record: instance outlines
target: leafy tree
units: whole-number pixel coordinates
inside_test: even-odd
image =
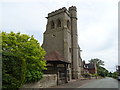
[[[45,68],[46,64],[46,63],[44,59],[45,53],[45,52],[39,44],[37,40],[32,36],[29,36],[25,34],[16,33],[12,32],[10,33],[2,32],[2,59],[3,69],[2,73],[3,79],[3,88],[19,88],[23,83],[28,82],[33,82],[37,81],[42,78],[42,70],[47,69]]]
[[[118,78],[119,74],[118,72],[113,72],[112,75],[113,78]]]
[[[114,73],[110,72],[108,74],[109,77],[112,77],[112,74]]]
[[[104,66],[104,61],[101,60],[97,58],[89,60],[90,63],[96,64],[97,68],[97,71],[98,75],[103,77],[108,76],[109,71],[103,67],[101,66]]]
[[[119,74],[118,72],[112,72],[114,73],[110,72],[109,72],[108,76],[111,77],[115,78],[116,80],[118,78]]]
[[[104,66],[104,61],[101,60],[97,58],[89,60],[90,63],[96,64],[97,67],[102,66]]]
[[[108,76],[109,72],[108,70],[103,67],[99,66],[98,69],[98,75],[104,77]]]

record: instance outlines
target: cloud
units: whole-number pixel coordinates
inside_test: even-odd
[[[79,11],[78,19],[78,32],[79,38],[78,38],[80,46],[83,51],[81,57],[86,60],[90,60],[92,58],[98,58],[103,60],[104,62],[105,60],[105,66],[108,70],[113,71],[115,71],[115,65],[119,64],[118,63],[118,28],[117,30],[118,21],[117,14],[118,16],[117,7],[117,2],[111,3],[114,1],[111,1],[108,3],[107,4],[103,1],[102,1],[98,4],[97,5],[97,0],[96,2],[92,2],[90,3],[84,2],[83,6],[79,7],[80,9],[81,7],[81,11]],[[93,1],[95,0],[91,0]]]
[[[91,49],[103,47],[107,45],[110,45],[110,41],[115,41],[113,40],[117,38],[117,13],[116,15],[117,11],[117,8],[110,7],[109,6],[109,4],[107,8],[107,6],[100,8],[102,9],[100,13],[99,10],[97,12],[96,7],[94,11],[95,12],[90,12],[91,10],[90,11],[89,7],[86,9],[85,14],[86,16],[84,18],[86,19],[80,20],[80,22],[81,24],[83,20],[84,24],[80,25],[80,24],[78,25],[82,27],[79,27],[79,34],[81,37],[79,41],[81,42],[79,43],[89,43],[90,48],[91,46],[90,50]],[[86,14],[87,10],[90,13],[88,14]],[[96,16],[95,17],[93,14],[95,13]],[[105,12],[102,12],[103,10]],[[91,17],[92,15],[93,15],[93,17]],[[95,19],[93,18],[96,17]],[[94,20],[89,20],[92,19]],[[109,8],[109,10],[107,9]],[[97,17],[97,21],[96,19]],[[114,28],[114,32],[113,30]],[[81,33],[82,31],[82,35]],[[89,42],[88,40],[89,38]],[[101,14],[102,13],[102,16]],[[87,20],[86,18],[87,17]],[[88,25],[85,25],[86,24]]]

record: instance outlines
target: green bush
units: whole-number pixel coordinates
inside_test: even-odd
[[[91,76],[91,74],[87,73],[81,75],[85,78],[90,78]]]
[[[96,73],[91,75],[93,76],[91,77],[95,77],[99,75]]]
[[[96,69],[99,69],[97,71],[99,76],[103,77],[103,78],[107,76],[108,76],[109,72],[107,69],[101,66],[100,66]]]
[[[22,84],[26,82],[34,82],[40,80],[42,77],[42,70],[47,69],[45,68],[46,64],[46,63],[44,59],[45,53],[45,52],[41,47],[36,39],[32,36],[31,37],[25,34],[16,33],[10,32],[12,33],[8,33],[2,32],[2,56],[3,72],[2,77],[3,75],[3,88],[17,88],[21,87]]]
[[[119,73],[118,72],[114,72],[112,75],[113,78],[117,79],[119,75]]]
[[[41,71],[31,70],[32,71],[28,71],[28,73],[26,74],[28,74],[26,78],[26,82],[33,82],[37,81],[41,79],[43,74]]]
[[[25,80],[25,75],[26,71],[25,68],[26,70],[25,61],[21,59],[20,59],[14,55],[9,54],[8,56],[7,53],[3,52],[2,57],[3,58],[2,61],[2,68],[3,66],[2,73],[2,77],[3,81],[2,79],[3,84],[3,88],[18,88],[23,84]]]
[[[3,83],[1,84],[3,84],[2,88],[4,89],[8,88],[6,89],[13,89],[11,90],[16,89],[20,87],[22,83],[14,77],[11,75],[6,73],[2,73],[4,74],[3,77]]]

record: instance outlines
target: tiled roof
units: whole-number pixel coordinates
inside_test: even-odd
[[[89,64],[85,64],[85,68],[90,69],[95,69],[95,65],[90,63]]]
[[[65,59],[58,51],[54,51],[50,53],[49,53],[45,56],[45,60],[51,62],[49,61],[53,62],[57,61],[56,62],[58,61],[59,62],[71,63]]]

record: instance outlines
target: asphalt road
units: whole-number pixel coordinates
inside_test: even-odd
[[[120,81],[115,80],[117,79],[109,78],[107,76],[107,78],[96,80],[92,82],[87,83],[77,88],[116,88],[120,87]]]

